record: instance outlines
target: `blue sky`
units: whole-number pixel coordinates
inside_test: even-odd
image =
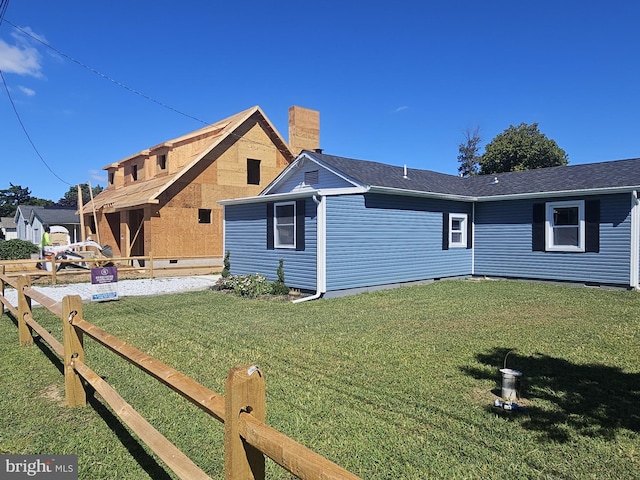
[[[33,196],[57,200],[75,183],[106,184],[102,167],[144,149],[189,132],[258,104],[286,140],[289,105],[299,105],[321,111],[321,146],[326,153],[457,174],[457,153],[466,129],[479,126],[484,145],[511,125],[538,122],[540,131],[556,141],[569,155],[570,164],[640,157],[640,38],[636,32],[640,19],[639,1],[457,1],[441,2],[357,0],[239,2],[198,1],[25,1],[11,0],[0,28],[0,66],[14,105],[0,83],[0,189],[8,188],[10,183],[30,188]],[[38,152],[56,175],[52,174],[35,152],[16,117],[14,106]],[[56,49],[51,49],[13,28],[12,23]]]

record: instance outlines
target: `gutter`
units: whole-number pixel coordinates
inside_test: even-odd
[[[316,268],[316,294],[291,301],[295,304],[313,300],[320,298],[326,290],[326,197],[323,196],[313,195],[312,199],[317,204],[317,234],[316,257],[317,261]]]
[[[631,218],[630,253],[630,273],[629,284],[630,286],[638,291],[640,278],[640,201],[637,190],[634,190],[631,194]]]

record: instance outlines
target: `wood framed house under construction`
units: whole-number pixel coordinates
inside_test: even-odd
[[[255,106],[204,128],[137,153],[103,168],[108,172],[108,186],[90,203],[84,206],[85,225],[93,225],[91,236],[103,245],[111,245],[115,255],[126,256],[141,255],[223,257],[223,213],[218,201],[227,198],[255,196],[285,169],[303,149],[313,150],[319,148],[319,112],[295,106],[289,108],[289,144],[286,143],[259,107]]]

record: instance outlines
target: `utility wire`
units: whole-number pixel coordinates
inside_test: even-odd
[[[0,77],[5,88],[7,95],[17,119],[26,137],[37,155],[50,172],[59,180],[63,183],[71,186],[72,184],[64,180],[54,172],[41,155],[35,145],[27,131],[25,126],[17,110],[4,76],[2,70],[0,70]],[[9,0],[2,0],[0,4],[0,25],[1,27],[3,20],[10,24],[11,23],[3,19],[9,3]]]
[[[3,19],[4,16],[6,12],[9,2],[9,0],[2,0],[0,3],[0,26],[1,26]]]
[[[210,125],[210,123],[196,117],[183,112],[151,97],[120,82],[88,65],[81,62],[59,50],[14,24],[8,20],[4,20],[11,26],[25,35],[45,46],[61,56],[92,72],[93,73],[115,84],[120,87],[172,111],[186,117],[196,121],[205,125]]]
[[[151,97],[118,81],[88,65],[68,55],[14,24],[11,21],[4,19],[4,21],[23,34],[50,49],[59,55],[88,70],[98,76],[105,79],[126,90],[159,105],[164,108],[196,121],[206,126],[213,125],[212,123],[183,112]],[[230,135],[248,142],[260,145],[267,146],[265,143],[246,138],[233,132]],[[290,153],[288,149],[284,150],[276,146],[277,150],[286,155]],[[18,116],[21,125],[35,150],[35,148]],[[36,152],[51,172],[50,168],[44,161],[36,149]],[[8,88],[3,76],[3,81],[8,94]],[[12,100],[11,100],[14,110],[18,115]],[[0,1],[8,3],[9,0],[0,0]],[[54,174],[58,179],[58,176]]]
[[[0,70],[0,76],[11,104],[14,112],[19,123],[24,133],[35,152],[42,162],[53,175],[59,180],[63,183],[72,186],[74,185],[66,181],[56,174],[44,159],[36,147],[25,127],[16,108],[12,98],[8,87],[3,74],[2,70]]]

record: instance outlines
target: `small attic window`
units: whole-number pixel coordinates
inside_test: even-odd
[[[198,223],[201,224],[210,224],[211,222],[211,209],[199,209],[198,212]]]
[[[157,156],[157,161],[158,169],[162,171],[167,169],[167,155],[165,154],[160,154],[158,155]]]
[[[137,181],[138,179],[138,165],[133,165],[132,168],[132,179],[133,181]]]
[[[109,185],[113,185],[114,184],[114,180],[115,172],[112,171],[108,173],[108,181]]]
[[[304,184],[309,185],[314,185],[318,184],[319,180],[319,172],[318,170],[314,170],[312,171],[308,171],[304,172]]]
[[[247,184],[254,185],[260,185],[260,167],[261,161],[254,159],[247,159]]]

